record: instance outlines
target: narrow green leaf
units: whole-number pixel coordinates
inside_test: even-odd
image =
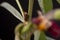
[[[51,10],[52,10],[53,7],[52,0],[38,0],[39,6],[40,6],[42,11],[44,14]]]
[[[45,35],[43,31],[41,31],[40,35],[39,40],[47,40]]]
[[[60,5],[60,0],[58,0],[57,1]]]
[[[21,15],[13,6],[6,2],[3,2],[3,4],[2,2],[0,6],[4,7],[6,9],[10,12],[18,19],[23,22],[25,22],[24,18],[21,16]]]
[[[18,0],[16,0],[16,4],[17,3],[20,10],[22,14],[22,15],[24,19],[24,13],[21,5]]]
[[[29,0],[28,12],[29,18],[28,20],[31,21],[32,14],[33,6],[34,0]]]

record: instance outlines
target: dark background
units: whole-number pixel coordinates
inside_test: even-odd
[[[14,29],[17,24],[21,22],[16,18],[8,11],[2,7],[0,7],[0,38],[3,40],[14,40]],[[39,7],[37,0],[35,0],[34,6],[33,9],[33,17],[36,17],[37,15],[36,11],[39,10],[41,10]],[[0,0],[0,3],[5,2],[7,2],[14,6],[19,12],[19,9],[15,1],[16,0]],[[27,9],[28,5],[28,0],[20,0],[21,4],[23,8],[23,10],[27,12],[28,8]],[[60,8],[60,4],[58,4],[56,0],[52,0],[53,2],[53,9]]]

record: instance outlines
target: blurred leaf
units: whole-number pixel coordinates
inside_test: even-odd
[[[60,0],[58,0],[57,1],[60,5]]]
[[[60,9],[56,9],[58,10],[55,10],[54,15],[54,19],[55,19],[58,20],[56,19],[60,20]]]
[[[54,10],[51,11],[46,14],[45,15],[44,17],[49,20],[50,20],[54,19],[53,15],[54,17]]]
[[[40,36],[40,32],[41,34],[40,30],[36,30],[34,33],[34,40],[38,40]]]
[[[33,6],[34,0],[29,0],[28,12],[29,18],[28,20],[31,21],[32,14]]]
[[[46,36],[47,40],[56,40],[48,36]]]
[[[40,6],[42,11],[44,14],[51,10],[52,10],[53,7],[52,0],[38,0],[39,6]]]
[[[20,23],[16,26],[15,31],[15,39],[18,40],[22,40],[21,35],[21,31],[24,26],[24,24],[23,23]]]
[[[44,32],[42,30],[40,34],[39,40],[47,40]]]
[[[0,6],[4,7],[6,9],[10,12],[18,19],[23,22],[25,22],[24,18],[21,16],[21,15],[13,6],[6,2],[3,2],[3,4],[2,2]]]
[[[21,31],[24,26],[24,25],[25,24],[21,23],[17,25],[15,29],[15,33],[19,32],[20,34],[21,32]]]
[[[24,33],[30,29],[30,27],[34,24],[31,23],[29,23],[25,25],[21,31],[21,33]]]

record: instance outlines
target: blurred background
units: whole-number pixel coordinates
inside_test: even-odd
[[[14,40],[14,35],[15,37],[14,32],[14,30],[16,26],[16,25],[20,23],[20,21],[16,18],[8,11],[2,7],[0,7],[0,39],[5,40]],[[41,9],[38,4],[37,0],[35,0],[33,10],[33,16],[31,17],[37,17],[38,16],[36,11],[39,10],[41,11]],[[0,4],[3,2],[8,2],[9,3],[14,7],[20,12],[18,6],[19,5],[17,5],[15,0],[0,0]],[[18,0],[20,1],[24,11],[27,12],[28,8],[28,0]],[[55,9],[60,8],[60,4],[57,4],[59,3],[55,0],[51,0],[53,1],[53,9]],[[58,21],[57,23],[59,24]]]

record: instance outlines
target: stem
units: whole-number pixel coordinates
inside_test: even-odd
[[[29,4],[28,11],[29,18],[28,21],[31,21],[32,14],[33,6],[34,0],[29,0]]]

